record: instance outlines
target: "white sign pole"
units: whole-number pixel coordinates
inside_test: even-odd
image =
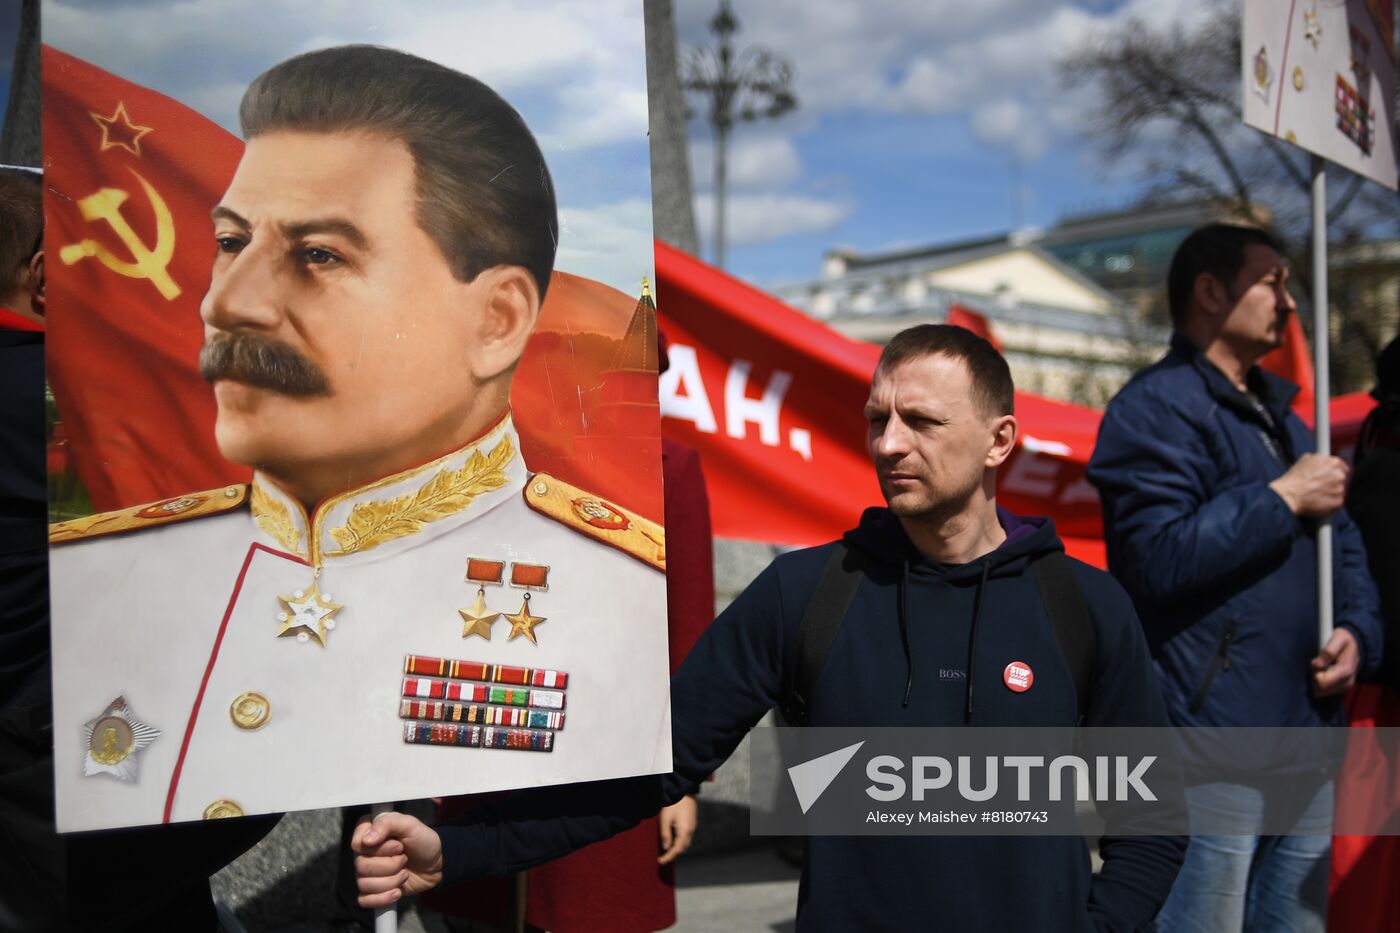
[[[1311,159],[1313,313],[1314,317],[1315,432],[1317,453],[1325,456],[1331,454],[1330,435],[1330,381],[1328,368],[1330,335],[1328,319],[1328,285],[1326,199],[1324,158],[1314,154]],[[1331,637],[1333,626],[1333,523],[1329,518],[1319,522],[1317,531],[1318,617],[1320,645],[1325,645]]]
[[[397,904],[381,908],[376,908],[374,914],[375,920],[374,933],[397,933],[398,929],[397,920]],[[393,809],[393,803],[379,803],[371,806],[370,815],[372,820],[376,818],[381,814],[389,812]]]

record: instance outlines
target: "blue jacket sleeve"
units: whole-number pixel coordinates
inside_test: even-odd
[[[1221,485],[1217,465],[1206,444],[1203,429],[1165,399],[1159,400],[1125,390],[1106,412],[1088,471],[1089,480],[1098,488],[1104,509],[1105,531],[1113,572],[1138,599],[1156,603],[1169,603],[1199,595],[1285,552],[1302,528],[1285,502],[1264,481],[1246,482],[1209,495]]]
[[[1334,589],[1335,625],[1349,629],[1357,639],[1361,657],[1360,674],[1370,674],[1379,669],[1384,651],[1384,632],[1378,588],[1371,575],[1367,552],[1358,526],[1343,508],[1334,518],[1334,536],[1336,555],[1334,562]]]
[[[775,566],[768,567],[706,630],[671,681],[673,774],[552,787],[516,793],[499,804],[471,812],[469,825],[436,827],[444,846],[444,883],[518,871],[552,859],[625,830],[693,790],[731,755],[742,739],[778,701],[781,692],[784,627],[782,598]]]
[[[1126,933],[1147,928],[1169,893],[1184,858],[1187,840],[1184,836],[1145,835],[1153,825],[1185,825],[1184,818],[1174,821],[1162,808],[1181,805],[1181,796],[1158,785],[1159,802],[1149,811],[1127,803],[1099,805],[1108,827],[1098,844],[1104,867],[1092,879],[1088,909],[1097,933]],[[1085,727],[1166,728],[1169,723],[1145,640],[1130,598],[1108,574],[1082,567],[1079,576],[1094,623],[1096,639],[1095,677],[1085,718]]]

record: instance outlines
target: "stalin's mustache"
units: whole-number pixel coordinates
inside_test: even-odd
[[[316,397],[330,394],[330,382],[320,368],[286,343],[252,334],[219,332],[208,337],[200,351],[199,366],[202,377],[210,384],[223,379],[234,380],[294,397]]]

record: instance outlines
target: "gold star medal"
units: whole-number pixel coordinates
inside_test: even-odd
[[[491,612],[486,608],[484,587],[479,585],[476,598],[472,606],[457,610],[464,621],[463,637],[478,635],[489,641],[491,636],[491,624],[502,615],[498,612]]]
[[[283,608],[277,617],[280,626],[278,637],[295,636],[299,642],[306,642],[313,638],[324,647],[328,632],[336,627],[335,615],[344,607],[332,600],[329,594],[320,593],[317,582],[313,581],[309,589],[296,591],[290,596],[277,596]]]
[[[477,635],[489,641],[491,636],[491,625],[502,613],[489,611],[486,605],[484,585],[490,584],[498,586],[502,584],[505,562],[483,558],[468,557],[465,579],[478,584],[477,596],[472,606],[458,610],[464,622],[462,638]]]
[[[505,618],[511,623],[512,627],[508,640],[512,640],[522,635],[528,638],[532,644],[538,644],[534,628],[545,621],[546,617],[539,617],[531,615],[529,610],[531,597],[530,593],[526,591],[520,612],[513,614],[506,614]]]
[[[515,614],[506,614],[505,618],[511,622],[512,628],[508,641],[522,635],[528,638],[532,644],[538,645],[534,627],[547,620],[543,617],[538,617],[530,614],[531,591],[543,592],[548,590],[548,578],[550,570],[548,565],[517,562],[512,562],[511,568],[510,585],[515,588],[526,590],[520,611]]]
[[[129,710],[123,697],[119,696],[104,711],[101,716],[84,725],[85,752],[83,767],[84,776],[108,774],[124,782],[136,782],[138,777],[138,753],[162,733],[140,721]]]
[[[1322,25],[1314,5],[1314,10],[1304,12],[1304,38],[1310,41],[1315,51],[1319,46],[1320,39],[1322,35]]]

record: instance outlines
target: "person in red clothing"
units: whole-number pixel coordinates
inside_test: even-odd
[[[1352,730],[1400,727],[1400,581],[1394,571],[1400,560],[1400,340],[1398,336],[1387,345],[1377,360],[1377,384],[1371,393],[1379,402],[1364,422],[1355,453],[1355,473],[1347,495],[1347,508],[1357,524],[1365,544],[1369,566],[1378,588],[1385,631],[1385,649],[1380,671],[1373,682],[1356,685],[1348,697],[1348,717]],[[1400,893],[1393,882],[1400,874],[1400,837],[1385,835],[1337,835],[1333,841],[1328,921],[1331,930],[1365,930],[1374,933],[1400,933]],[[1388,819],[1390,827],[1400,824],[1400,766],[1382,740],[1363,739],[1353,730],[1347,766],[1338,785],[1338,824],[1358,825],[1346,815],[1367,814],[1364,825],[1377,828],[1379,816]]]
[[[649,933],[676,923],[673,860],[688,848],[696,827],[697,803],[689,795],[635,827],[598,844],[529,870],[526,887],[526,921],[529,926],[558,933]],[[686,445],[663,438],[663,469],[669,568],[667,583],[670,669],[673,674],[713,618],[714,588],[711,533],[708,500],[698,452]]]
[[[6,293],[0,295],[0,329],[15,331],[42,331],[44,319],[44,254],[42,248],[43,217],[41,203],[42,179],[38,172],[6,167],[0,169],[0,216],[9,220],[0,230],[0,284]]]

